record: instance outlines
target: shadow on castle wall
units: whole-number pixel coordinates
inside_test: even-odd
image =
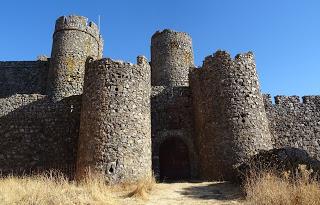
[[[0,98],[9,97],[16,94],[44,94],[45,92],[47,82],[48,70],[49,61],[43,61],[37,60],[39,61],[8,61],[0,62]]]
[[[32,173],[50,169],[58,169],[69,174],[73,174],[76,156],[77,140],[78,139],[80,111],[81,96],[74,96],[66,98],[58,102],[53,102],[43,95],[22,95],[18,94],[5,99],[0,99],[1,110],[0,115],[0,134],[1,138],[0,149],[0,165],[2,174],[15,174],[19,175]]]

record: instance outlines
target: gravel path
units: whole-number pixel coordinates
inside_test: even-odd
[[[148,200],[142,201],[143,200],[124,199],[123,204],[132,205],[171,205],[208,205],[206,204],[215,205],[239,204],[240,193],[238,187],[226,182],[197,182],[195,183],[189,182],[187,183],[160,183],[155,186],[154,191],[149,195]]]

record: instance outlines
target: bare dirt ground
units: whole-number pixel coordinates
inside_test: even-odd
[[[206,204],[215,205],[240,204],[241,195],[238,187],[227,182],[184,182],[182,183],[162,183],[156,184],[153,190],[146,200],[142,200],[129,198],[123,198],[122,200],[123,204],[130,205],[195,205],[208,205]]]

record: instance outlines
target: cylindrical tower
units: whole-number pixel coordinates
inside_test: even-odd
[[[194,61],[191,37],[187,33],[174,31],[166,29],[160,32],[158,31],[152,36],[151,43],[151,57],[152,79],[152,86],[188,86],[189,83],[188,78],[189,68],[194,65]]]
[[[151,90],[150,67],[145,57],[138,57],[137,64],[133,65],[129,63],[120,62],[109,59],[94,60],[89,60],[86,66],[86,71],[83,96],[78,153],[77,168],[76,174],[78,179],[83,178],[89,168],[92,172],[103,174],[108,182],[112,184],[121,182],[134,181],[151,175],[151,143],[150,94]]]
[[[55,100],[59,100],[65,97],[82,94],[85,65],[86,59],[90,56],[94,58],[101,58],[102,56],[103,42],[97,25],[92,22],[88,22],[87,18],[80,16],[63,16],[57,19],[53,36],[53,43],[51,55],[50,66],[48,81],[48,94]]]
[[[233,168],[240,163],[248,159],[260,150],[267,150],[272,148],[272,143],[262,95],[260,89],[253,53],[239,54],[233,60],[227,52],[219,51],[212,56],[207,56],[201,69],[195,69],[191,75],[191,84],[195,109],[196,120],[197,140],[200,154],[200,173],[203,178],[212,179],[225,179],[232,180],[235,175]]]

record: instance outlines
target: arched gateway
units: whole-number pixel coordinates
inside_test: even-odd
[[[162,143],[160,147],[159,153],[160,163],[160,178],[162,181],[165,180],[182,180],[189,179],[190,177],[190,166],[189,151],[187,146],[181,139],[177,138],[169,138]]]

